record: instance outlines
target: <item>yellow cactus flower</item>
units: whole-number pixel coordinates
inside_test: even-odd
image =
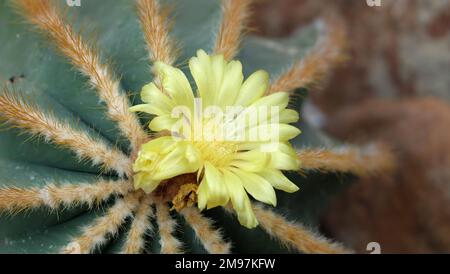
[[[253,228],[259,225],[252,209],[248,194],[259,201],[276,206],[277,201],[274,188],[291,193],[299,189],[283,174],[282,170],[298,170],[300,165],[296,152],[288,141],[300,134],[300,130],[289,124],[298,121],[298,112],[287,109],[289,98],[287,93],[279,92],[266,96],[269,84],[269,74],[264,71],[257,71],[244,80],[242,65],[239,61],[226,61],[222,55],[210,56],[200,49],[188,64],[197,88],[195,95],[188,79],[181,70],[157,61],[154,66],[160,82],[149,84],[143,87],[141,95],[144,104],[132,107],[130,111],[138,111],[155,115],[149,125],[151,130],[157,132],[167,131],[171,134],[154,139],[143,145],[134,164],[135,188],[142,189],[148,193],[154,191],[162,181],[184,174],[196,173],[200,183],[197,189],[199,210],[209,209],[219,206],[226,206],[230,201],[237,214],[239,222],[246,227]]]

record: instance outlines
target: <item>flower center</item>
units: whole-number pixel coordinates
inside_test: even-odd
[[[213,165],[217,167],[223,167],[227,166],[232,159],[233,154],[238,151],[238,144],[234,142],[220,141],[199,141],[197,142],[193,142],[194,146],[200,151],[202,151],[203,160],[209,162]]]

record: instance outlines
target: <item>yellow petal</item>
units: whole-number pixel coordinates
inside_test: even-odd
[[[236,212],[240,224],[250,229],[254,228],[259,224],[254,213],[251,206],[250,200],[243,186],[241,181],[238,176],[229,171],[224,170],[224,180],[228,190],[233,207]]]
[[[269,182],[268,182],[262,177],[253,173],[249,172],[242,171],[238,169],[233,168],[232,170],[241,180],[243,185],[247,192],[257,200],[271,205],[276,206],[277,201],[276,196],[274,189]]]
[[[199,161],[190,162],[186,157],[187,146],[178,141],[177,144],[172,151],[163,157],[158,161],[157,166],[153,173],[153,178],[156,180],[163,180],[172,178],[183,174],[192,173],[196,172],[200,167]]]
[[[297,155],[295,150],[294,150],[290,144],[286,143],[281,143],[277,144],[278,148],[276,151],[270,153],[271,156],[269,166],[272,168],[282,170],[298,170],[300,167],[300,162]]]
[[[132,112],[142,112],[150,114],[156,114],[154,113],[158,110],[155,110],[154,106],[152,106],[148,104],[141,104],[130,107],[129,110]]]
[[[259,107],[263,106],[267,107],[271,107],[274,106],[279,107],[280,112],[288,106],[289,100],[289,94],[285,92],[279,92],[266,96],[265,96],[259,99],[250,106]]]
[[[200,163],[201,158],[201,154],[199,150],[197,148],[190,144],[188,144],[186,149],[185,156],[189,163]]]
[[[201,163],[199,160],[198,152],[190,143],[182,141],[176,141],[170,136],[155,139],[143,145],[133,166],[133,170],[139,174],[142,174],[135,179],[140,179],[145,173],[146,179],[144,183],[141,179],[138,184],[140,188],[146,189],[147,191],[153,189],[153,181],[160,181],[173,178],[182,174],[193,173],[198,171]]]
[[[192,75],[196,84],[198,91],[198,95],[202,98],[204,106],[208,106],[212,104],[212,97],[208,96],[210,85],[209,80],[211,77],[211,61],[210,56],[206,54],[203,50],[199,50],[196,57],[191,58],[189,62],[189,67]]]
[[[299,129],[294,126],[285,124],[280,124],[280,131],[279,140],[282,142],[290,140],[298,136],[301,132]]]
[[[153,177],[156,180],[163,180],[170,179],[177,176],[184,174],[193,173],[197,171],[199,166],[188,162],[180,157],[174,161],[170,162],[170,164],[160,165],[158,169],[154,172]]]
[[[151,121],[149,125],[149,128],[153,131],[157,132],[165,130],[172,131],[172,130],[177,122],[179,120],[176,118],[172,118],[171,115],[163,115],[165,116],[160,116],[154,117]]]
[[[157,152],[165,154],[166,153],[172,150],[173,146],[176,145],[175,142],[174,138],[170,136],[164,136],[152,140],[142,145],[139,154],[144,154],[149,152],[153,153]]]
[[[226,187],[223,180],[223,177],[219,170],[212,165],[208,162],[206,162],[204,168],[205,166],[205,180],[201,183],[204,184],[207,189],[208,196],[207,199],[207,208],[210,209],[219,206],[226,206],[229,200],[229,195]]]
[[[288,124],[290,123],[294,123],[298,122],[299,119],[299,115],[297,111],[289,109],[285,109],[281,111],[279,115],[279,123],[284,123]]]
[[[154,168],[154,160],[157,159],[157,153],[153,153],[152,155],[147,154],[146,157],[141,156],[137,158],[133,165],[133,171],[136,172],[149,172],[153,170]]]
[[[281,115],[286,109],[285,109],[288,105],[289,101],[289,97],[288,93],[283,92],[279,92],[270,95],[262,97],[252,104],[241,113],[236,119],[242,119],[239,121],[246,121],[246,128],[253,127],[257,125],[267,123],[280,123]],[[272,117],[278,120],[270,120]],[[277,115],[278,117],[273,116]]]
[[[246,140],[256,141],[277,142],[285,142],[290,140],[294,138],[299,135],[301,131],[295,127],[291,125],[285,124],[266,124],[262,123],[264,124],[254,126],[246,129],[245,134],[249,139]]]
[[[225,72],[224,79],[218,94],[217,101],[218,105],[223,107],[235,105],[234,104],[237,96],[241,88],[244,78],[242,70],[242,66],[241,62],[237,61],[231,61],[227,66]]]
[[[158,89],[154,83],[149,84],[144,86],[141,92],[141,97],[142,101],[147,103],[151,106],[153,111],[148,113],[156,115],[167,115],[171,114],[173,108],[174,108],[175,104],[170,98]]]
[[[209,83],[210,83],[209,87],[208,96],[212,97],[211,101],[213,105],[217,106],[221,105],[220,104],[218,100],[219,95],[222,85],[224,79],[224,75],[226,70],[226,63],[224,59],[223,55],[218,55],[211,57],[211,67],[212,71],[211,75],[211,79],[209,79]]]
[[[136,172],[145,171],[150,172],[155,169],[156,163],[155,163],[160,157],[159,161],[168,153],[173,150],[176,145],[172,137],[168,136],[169,137],[161,137],[150,141],[142,145],[138,155],[138,157],[133,165],[133,171]]]
[[[170,95],[173,100],[178,107],[183,105],[188,107],[191,109],[193,108],[194,98],[192,90],[188,80],[184,73],[181,70],[165,64],[161,62],[156,62],[154,65],[157,72],[161,77],[163,87],[165,92]]]
[[[202,211],[206,208],[209,197],[208,184],[206,181],[206,178],[204,177],[201,182],[197,190],[197,197],[198,207],[200,211]]]
[[[243,84],[236,100],[235,105],[242,106],[247,106],[253,103],[264,95],[269,85],[269,74],[265,71],[261,70],[252,74]]]
[[[235,157],[231,163],[231,165],[242,170],[250,172],[258,172],[264,170],[268,164],[269,159],[269,155],[260,151],[256,150],[253,150],[249,151],[236,153]]]
[[[263,177],[276,189],[278,189],[289,193],[293,193],[299,190],[298,186],[297,186],[288,179],[281,171],[274,169],[266,169],[266,170],[259,173],[259,175]]]
[[[159,185],[161,181],[157,180],[154,180],[151,175],[151,174],[143,172],[134,175],[134,185],[135,189],[143,189],[146,193],[150,193],[154,191]]]

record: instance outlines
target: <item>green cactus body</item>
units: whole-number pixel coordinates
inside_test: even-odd
[[[121,137],[114,123],[106,117],[104,104],[100,102],[94,90],[87,85],[86,78],[75,71],[69,62],[59,54],[44,36],[22,21],[7,1],[0,1],[0,39],[2,43],[0,50],[0,81],[7,82],[10,76],[25,76],[11,84],[17,92],[21,92],[26,100],[32,100],[39,108],[53,113],[56,117],[89,134],[102,139],[111,146],[118,145],[124,153],[129,153],[128,142]],[[147,52],[133,1],[117,0],[106,2],[102,0],[82,1],[81,7],[68,7],[68,15],[74,18],[71,22],[76,30],[87,26],[98,34],[98,46],[105,59],[111,60],[115,72],[120,76],[122,89],[133,95],[129,98],[135,103],[139,103],[139,96],[135,96],[141,88],[152,80],[147,59]],[[28,135],[17,129],[7,129],[0,132],[0,184],[5,187],[38,187],[50,183],[67,183],[71,184],[93,182],[100,177],[116,179],[117,175],[110,173],[102,174],[100,169],[85,161],[80,162],[71,151],[54,146],[43,139],[30,139]],[[82,227],[89,224],[114,203],[112,199],[97,208],[91,209],[85,206],[53,211],[43,208],[10,216],[6,213],[0,216],[0,253],[57,253],[73,238],[80,233]],[[187,61],[199,49],[210,50],[213,46],[221,16],[220,1],[202,0],[169,1],[175,8],[175,23],[171,35],[180,42],[181,53],[176,63],[184,68]],[[297,220],[312,228],[316,228],[322,211],[331,197],[349,181],[349,177],[311,172],[304,176],[288,174],[291,179],[300,187],[300,191],[290,194],[278,191],[278,205],[274,210],[293,220]],[[262,68],[275,76],[304,55],[317,41],[317,27],[311,26],[303,29],[286,39],[271,40],[254,37],[246,37],[238,58],[244,65],[244,75]],[[239,224],[234,217],[217,208],[205,211],[205,215],[211,218],[233,245],[232,251],[236,253],[283,253],[292,252],[267,235],[261,228],[247,229]],[[183,242],[186,252],[193,253],[207,252],[196,238],[193,230],[178,214],[172,213],[180,227],[177,237]],[[302,121],[298,126],[304,132],[292,142],[296,148],[325,146],[328,141]],[[129,222],[97,252],[114,253],[120,252],[129,226]],[[159,234],[148,236],[147,249],[153,253],[159,253]],[[299,111],[302,99],[295,101],[295,106]],[[306,94],[305,90],[299,90],[300,97]]]

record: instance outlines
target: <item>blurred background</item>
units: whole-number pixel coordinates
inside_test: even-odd
[[[341,17],[348,29],[348,47],[349,61],[337,69],[322,90],[311,92],[311,104],[317,113],[323,115],[325,123],[318,125],[330,135],[342,141],[354,143],[382,142],[390,146],[395,152],[399,164],[395,175],[381,175],[371,179],[366,179],[356,182],[333,202],[323,220],[323,230],[330,236],[361,252],[366,252],[367,242],[380,242],[382,252],[431,253],[450,252],[450,23],[450,0],[380,0],[380,7],[369,7],[366,0],[258,0],[252,22],[252,31],[261,36],[274,37],[287,36],[299,27],[312,22],[320,16],[331,14]]]

